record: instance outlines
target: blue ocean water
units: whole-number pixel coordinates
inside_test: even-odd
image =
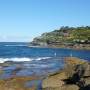
[[[17,72],[16,73],[17,76],[24,76],[37,75],[41,76],[39,75],[47,75],[48,73],[52,73],[57,71],[62,68],[63,68],[64,62],[63,58],[66,57],[70,57],[71,55],[75,57],[80,57],[78,58],[84,59],[89,61],[90,59],[90,50],[78,50],[66,49],[50,48],[28,47],[28,43],[20,42],[1,42],[0,45],[0,63],[3,63],[7,61],[12,61],[17,62],[17,64],[15,63],[16,64],[11,64],[11,65],[7,67],[3,67],[4,72],[1,76],[0,74],[0,78],[6,78],[11,77],[12,73],[12,71],[14,71],[17,67],[18,65],[23,68]]]
[[[0,64],[0,70],[3,70],[3,73],[0,74],[0,79],[5,79],[13,77],[13,73],[14,71],[14,75],[19,76],[31,76],[35,75],[40,77],[43,76],[47,76],[49,74],[54,73],[63,68],[64,64],[64,59],[65,57],[69,57],[71,56],[76,57],[90,61],[90,50],[78,50],[66,49],[50,48],[28,47],[28,44],[30,43],[18,42],[1,42],[0,45],[0,63],[6,63],[7,61],[11,61],[15,62],[8,65],[6,64],[7,66]],[[34,81],[26,82],[25,85],[27,87],[32,87],[34,84],[37,85],[38,89],[36,90],[42,90],[41,88],[41,84],[42,80],[36,80]]]
[[[32,47],[28,47],[28,43],[25,43],[21,42],[23,43],[19,42],[1,42],[0,45],[0,58],[4,58],[2,59],[6,58],[10,59],[11,58],[39,58],[40,60],[41,56],[43,60],[44,57],[67,57],[71,55],[72,53],[72,56],[81,58],[82,59],[90,60],[90,50],[79,50],[65,49],[51,48],[41,48],[37,47],[39,48]]]

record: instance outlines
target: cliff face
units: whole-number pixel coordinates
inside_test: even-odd
[[[53,75],[48,76],[46,79],[44,79],[42,84],[43,90],[90,90],[90,62],[83,61],[77,58],[69,57],[71,58],[66,58],[65,60],[66,64],[64,69],[62,71],[58,72]]]
[[[30,42],[34,45],[47,46],[55,46],[59,47],[68,46],[73,46],[76,45],[74,46],[82,44],[83,46],[83,47],[87,45],[87,46],[90,45],[90,27],[88,26],[84,27],[80,27],[74,28],[76,27],[71,27],[65,26],[67,27],[62,27],[58,30],[55,30],[51,32],[47,33],[43,33],[41,36],[34,38],[32,42]]]

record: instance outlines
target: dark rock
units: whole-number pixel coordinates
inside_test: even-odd
[[[90,90],[90,84],[86,86],[79,89],[80,90]]]

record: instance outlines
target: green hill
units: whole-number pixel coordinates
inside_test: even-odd
[[[33,39],[32,44],[35,45],[39,45],[44,46],[49,45],[47,46],[51,45],[58,46],[65,45],[69,45],[84,44],[90,44],[90,26],[82,27],[70,27],[66,26],[64,27],[64,26],[59,29],[60,30],[55,30],[51,32],[45,33],[44,33],[40,36]]]

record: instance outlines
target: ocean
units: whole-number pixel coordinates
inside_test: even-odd
[[[5,73],[1,75],[0,74],[0,78],[7,78],[11,77],[11,72],[17,68],[16,66],[18,65],[22,67],[23,69],[16,73],[17,76],[23,76],[38,75],[36,76],[48,75],[48,73],[51,73],[56,72],[61,69],[63,68],[64,64],[64,59],[65,57],[69,57],[71,56],[81,58],[82,60],[84,59],[89,61],[90,59],[90,50],[77,50],[56,48],[46,48],[28,47],[28,44],[30,43],[20,42],[1,42],[0,45],[0,63],[4,63],[9,61],[10,62],[14,62],[16,63],[12,63],[10,66],[6,67],[3,67],[3,69]]]

